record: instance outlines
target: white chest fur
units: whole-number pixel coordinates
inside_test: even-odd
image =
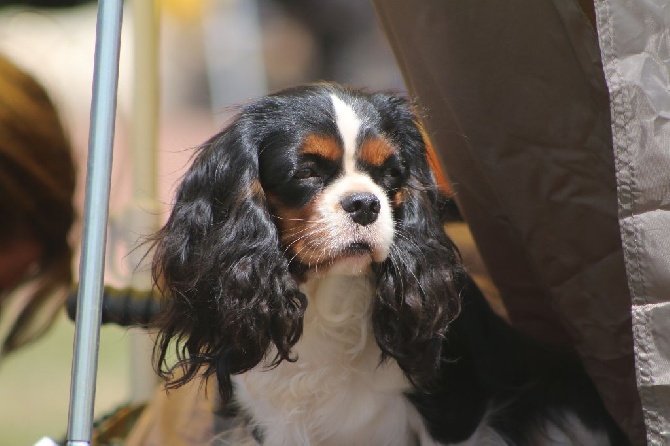
[[[404,395],[410,385],[395,361],[389,360],[380,365],[380,351],[373,336],[371,322],[371,304],[374,291],[371,279],[363,275],[331,274],[311,277],[301,288],[308,298],[308,307],[305,315],[303,335],[293,350],[298,358],[296,362],[283,362],[275,368],[259,366],[245,374],[234,376],[236,399],[263,432],[263,446],[330,446],[353,445],[390,446],[439,446],[428,433],[420,415]],[[587,430],[575,416],[566,433],[549,422],[541,430],[543,437],[537,444],[607,444],[604,434]],[[502,445],[507,443],[487,424],[488,415],[484,417],[471,438],[454,446]],[[230,443],[239,446],[256,444],[246,429]]]
[[[298,359],[295,363],[283,362],[274,369],[259,367],[235,378],[237,400],[260,426],[264,434],[264,446],[294,445],[332,445],[355,444],[408,446],[426,439],[425,429],[419,415],[402,393],[410,388],[407,379],[393,360],[379,364],[380,352],[373,336],[370,317],[373,286],[368,276],[330,275],[311,277],[303,287],[309,302],[305,317],[303,336],[294,349]]]

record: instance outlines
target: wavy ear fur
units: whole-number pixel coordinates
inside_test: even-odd
[[[404,159],[408,160],[410,176],[403,191],[404,201],[396,212],[396,234],[389,258],[383,263],[376,266],[377,282],[377,295],[373,312],[373,323],[376,339],[385,357],[393,357],[410,380],[416,385],[427,385],[436,378],[440,365],[442,345],[449,324],[457,315],[460,309],[460,291],[465,283],[466,274],[456,247],[446,235],[443,226],[447,198],[441,192],[427,161],[426,144],[416,123],[416,119],[410,107],[404,99],[385,95],[377,95],[376,100],[384,118],[383,127],[405,154]]]
[[[178,188],[173,209],[166,224],[153,239],[155,250],[153,268],[154,279],[167,299],[158,325],[161,329],[154,353],[159,373],[170,381],[168,387],[177,387],[186,383],[199,373],[209,376],[216,373],[223,400],[227,401],[232,395],[231,375],[244,372],[259,364],[270,351],[275,355],[272,365],[290,359],[290,350],[300,337],[306,300],[288,270],[287,261],[280,251],[277,230],[266,207],[266,198],[259,182],[258,147],[252,136],[252,122],[239,117],[229,127],[200,147],[192,164]],[[172,340],[176,340],[177,359],[183,373],[176,377],[166,361]]]

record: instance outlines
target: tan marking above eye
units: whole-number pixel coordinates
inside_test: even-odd
[[[303,154],[310,154],[319,156],[323,158],[335,161],[341,158],[343,154],[343,152],[338,142],[334,139],[330,137],[312,134],[312,135],[307,136],[302,146],[300,147],[299,152]]]
[[[396,152],[392,145],[384,139],[379,137],[375,137],[364,141],[359,151],[358,158],[365,163],[375,166],[380,166],[391,156]]]

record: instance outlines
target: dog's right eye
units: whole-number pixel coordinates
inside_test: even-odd
[[[304,166],[300,168],[294,173],[293,178],[298,179],[304,179],[316,177],[320,176],[319,174],[313,167],[309,166]]]
[[[325,181],[332,176],[337,169],[338,165],[336,161],[331,160],[318,156],[308,154],[298,161],[292,174],[291,179],[306,185],[316,185]]]

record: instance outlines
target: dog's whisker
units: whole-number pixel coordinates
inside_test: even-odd
[[[285,252],[295,244],[306,239],[308,239],[317,234],[321,231],[315,230],[314,230],[304,234],[300,235],[300,236],[293,239],[290,243],[285,246],[285,248],[284,252]]]
[[[318,219],[315,220],[303,218],[296,218],[284,217],[274,214],[272,214],[273,217],[279,220],[285,221],[302,222],[302,223],[317,224],[328,220],[322,217]]]
[[[312,224],[300,227],[293,228],[289,230],[282,231],[282,237],[292,237],[308,231],[321,231],[325,230],[318,225],[324,226],[327,225],[327,221],[323,220],[324,221],[314,221]]]

